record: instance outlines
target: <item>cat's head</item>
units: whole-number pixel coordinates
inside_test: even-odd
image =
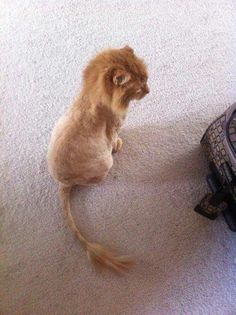
[[[144,97],[149,91],[147,83],[148,77],[147,68],[143,60],[136,56],[132,48],[125,46],[124,48],[118,49],[110,49],[102,52],[93,59],[85,70],[84,77],[85,83],[89,83],[90,86],[96,87],[96,91],[100,90],[101,91],[111,98],[115,97],[121,99],[124,103],[128,104],[130,100],[136,99],[138,100]]]
[[[124,99],[130,100],[135,99],[139,100],[149,93],[149,89],[147,84],[148,76],[147,72],[147,68],[145,64],[142,59],[138,58],[134,53],[133,49],[126,45],[123,49],[115,50],[110,51],[111,56],[111,60],[110,71],[108,71],[108,75],[107,80],[110,80],[110,84],[108,86],[111,91],[115,91],[121,93]]]

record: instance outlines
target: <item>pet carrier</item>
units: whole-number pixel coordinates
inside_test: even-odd
[[[201,140],[201,143],[206,154],[207,159],[209,163],[209,167],[210,171],[207,177],[207,182],[210,188],[210,193],[206,194],[199,204],[195,207],[195,211],[210,219],[214,219],[222,212],[229,227],[232,231],[236,231],[236,103],[235,103],[229,108],[208,127]]]

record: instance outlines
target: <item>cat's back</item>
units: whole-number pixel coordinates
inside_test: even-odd
[[[102,126],[94,128],[93,119],[88,113],[77,108],[76,110],[72,107],[69,111],[62,116],[57,122],[52,132],[49,144],[47,158],[49,171],[53,178],[60,180],[75,172],[78,174],[87,170],[85,169],[91,169],[91,165],[96,166],[99,168],[108,160],[110,166],[110,160],[111,150],[107,142],[105,127]]]

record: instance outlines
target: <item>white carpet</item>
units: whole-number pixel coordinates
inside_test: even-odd
[[[207,190],[205,182],[206,164],[199,143],[201,136],[210,122],[236,100],[236,5],[234,0],[200,0],[96,1],[54,0],[49,1],[1,0],[0,5],[0,25],[1,127],[0,131],[1,199],[0,314],[5,315],[112,315],[236,315],[236,234],[229,231],[222,217],[213,222],[194,213],[193,208]],[[128,43],[148,63],[150,75],[149,81],[151,93],[139,103],[132,104],[126,124],[122,132],[124,143],[123,150],[116,155],[113,169],[106,182],[102,185],[92,188],[76,190],[73,201],[73,211],[84,232],[93,239],[118,248],[123,253],[131,254],[136,259],[136,265],[126,276],[120,277],[108,272],[97,274],[88,262],[84,252],[65,225],[57,194],[57,187],[48,175],[45,157],[50,133],[54,123],[70,104],[80,87],[82,69],[95,53],[106,47],[120,47]]]

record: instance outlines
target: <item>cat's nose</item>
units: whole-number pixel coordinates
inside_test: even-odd
[[[143,89],[144,93],[147,94],[150,92],[149,88],[146,84],[145,87]]]

